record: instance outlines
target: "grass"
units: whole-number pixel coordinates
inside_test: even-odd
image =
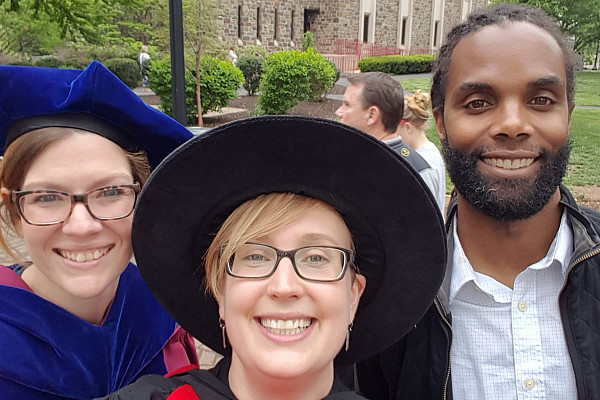
[[[573,113],[571,131],[572,150],[569,169],[563,182],[568,186],[584,186],[591,185],[600,186],[600,71],[582,71],[577,74],[575,101],[577,106],[597,106],[599,109],[576,108]],[[418,89],[429,91],[431,84],[431,78],[417,78],[413,79],[400,79],[403,88],[412,92]],[[434,143],[441,148],[434,123],[432,119],[427,130],[427,136]],[[447,176],[447,193],[452,189],[452,183]]]
[[[577,74],[576,89],[575,102],[577,105],[600,106],[600,72],[596,71],[582,71]]]

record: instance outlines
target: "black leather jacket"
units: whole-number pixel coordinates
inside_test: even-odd
[[[452,338],[451,322],[448,301],[453,254],[449,254],[446,276],[434,303],[422,319],[409,334],[387,350],[357,365],[358,389],[370,399],[429,399],[452,399],[450,372],[450,346]],[[580,207],[566,187],[560,185],[561,203],[567,211],[569,220],[573,230],[574,250],[567,274],[566,282],[559,296],[559,305],[568,348],[577,384],[578,400],[600,400],[600,212],[584,207]],[[457,207],[456,202],[451,202],[446,229],[449,230]],[[448,245],[449,252],[453,252],[453,246]]]

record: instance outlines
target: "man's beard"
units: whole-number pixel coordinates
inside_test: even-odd
[[[566,173],[571,148],[569,140],[555,153],[545,149],[536,161],[542,164],[541,168],[536,176],[524,178],[496,178],[484,176],[476,166],[484,149],[477,149],[467,155],[450,146],[446,138],[442,143],[445,164],[451,179],[456,189],[465,200],[481,212],[497,220],[504,221],[524,220],[535,215],[545,207],[561,182]]]

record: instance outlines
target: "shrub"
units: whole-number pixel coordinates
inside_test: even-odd
[[[329,60],[325,60],[334,68],[335,72],[335,78],[334,82],[336,82],[340,79],[341,73],[342,72],[340,68],[338,68],[334,61]]]
[[[207,56],[202,58],[200,67],[201,81],[200,79],[201,92],[202,114],[212,111],[220,111],[222,107],[227,106],[230,99],[238,97],[237,91],[244,82],[244,76],[241,70],[235,66],[230,62],[213,57]]]
[[[359,61],[359,67],[362,72],[378,71],[393,74],[406,74],[431,72],[435,56],[430,54],[421,54],[419,55],[394,55],[384,56],[366,57]]]
[[[326,94],[335,84],[336,71],[334,65],[322,55],[316,52],[313,48],[309,48],[306,54],[306,62],[310,84],[309,100],[314,101],[321,101]]]
[[[166,56],[165,58],[154,60],[152,64],[152,68],[149,72],[149,79],[152,83],[152,89],[160,98],[161,110],[167,114],[173,116],[172,74],[171,67],[171,60]],[[185,70],[185,99],[187,118],[187,124],[196,124],[197,118],[195,95],[195,80],[192,72]]]
[[[246,45],[248,46],[240,47],[239,55],[240,57],[245,56],[254,56],[263,58],[267,55],[267,51],[263,46],[251,45]]]
[[[243,82],[243,73],[230,62],[212,57],[204,57],[201,62],[201,83],[201,99],[203,115],[209,111],[217,111],[226,106],[231,98],[237,97],[237,90]],[[173,116],[173,108],[171,63],[169,58],[164,58],[153,62],[149,75],[153,91],[160,96],[162,110],[169,115]],[[185,83],[187,123],[194,126],[197,121],[196,88],[195,74],[187,69],[185,75]]]
[[[264,58],[255,56],[243,56],[239,58],[237,66],[242,72],[244,76],[244,80],[243,86],[250,95],[255,95],[259,87],[261,77],[263,70]]]
[[[335,83],[335,70],[322,55],[311,49],[306,52],[295,50],[282,51],[266,57],[260,85],[260,93],[257,110],[259,114],[282,114],[302,101],[313,99],[320,99],[323,94],[332,88]]]
[[[129,58],[112,58],[114,59],[109,59],[104,62],[104,65],[110,70],[130,88],[134,88],[139,85],[141,76],[140,75],[140,71],[138,63],[134,60]]]
[[[35,66],[42,67],[59,68],[64,67],[64,63],[59,59],[55,57],[51,56],[46,56],[38,58],[37,58],[33,60],[32,65]]]
[[[302,40],[302,51],[306,51],[310,48],[316,49],[316,42],[315,35],[310,31],[308,31],[304,33]]]

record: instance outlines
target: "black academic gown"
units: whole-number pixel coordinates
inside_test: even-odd
[[[103,400],[222,400],[238,400],[231,391],[228,384],[228,373],[230,365],[230,358],[224,358],[213,368],[209,370],[194,369],[168,377],[153,375],[143,377],[136,382],[105,398]],[[359,400],[364,398],[347,388],[336,378],[329,394],[323,400]]]

